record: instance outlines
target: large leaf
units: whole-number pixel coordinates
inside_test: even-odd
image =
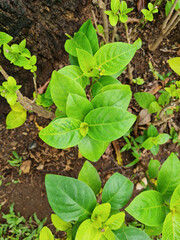
[[[93,190],[95,194],[98,194],[101,188],[101,180],[99,175],[96,169],[92,164],[87,161],[86,161],[83,166],[80,172],[79,173],[78,178],[79,180],[84,182]]]
[[[90,187],[88,186],[84,183],[76,179],[69,177],[62,176],[58,175],[48,174],[45,178],[45,184],[47,193],[48,201],[50,205],[53,210],[60,218],[66,222],[79,221],[81,221],[85,219],[90,216],[96,204],[96,199],[94,194]]]
[[[23,110],[20,112],[14,111],[10,111],[7,116],[6,119],[6,127],[7,129],[11,129],[19,127],[26,121],[27,115],[25,108],[24,110]]]
[[[92,53],[92,49],[89,41],[85,34],[83,32],[79,31],[80,32],[75,33],[73,38],[66,40],[65,44],[65,48],[66,52],[67,52],[72,55],[72,56],[77,57],[77,53],[76,49],[79,48],[77,49],[82,49],[90,53],[91,55]]]
[[[118,89],[108,90],[100,93],[96,95],[94,99],[93,99],[91,103],[93,104],[94,108],[96,108],[108,106],[112,106],[126,110],[129,104],[131,99],[132,93],[129,86],[122,85],[122,89]]]
[[[66,111],[66,103],[69,93],[74,93],[79,95],[83,97],[86,97],[86,95],[83,88],[82,87],[78,82],[62,74],[55,71],[54,71],[52,75],[51,82],[50,90],[51,92],[51,96],[55,104],[59,109],[60,110],[64,112]]]
[[[180,57],[174,57],[176,58],[172,58],[168,60],[168,62],[171,68],[179,75],[180,75]]]
[[[66,109],[66,113],[68,117],[78,119],[81,121],[83,121],[86,115],[92,110],[93,110],[93,106],[92,106],[91,102],[88,101],[87,98],[82,97],[76,94],[69,93],[67,100]]]
[[[111,208],[114,209],[119,209],[123,207],[127,204],[131,197],[133,192],[133,184],[129,179],[118,173],[116,173],[112,175],[106,183],[103,190],[102,197],[102,203],[103,203],[107,202],[111,204]]]
[[[80,142],[83,137],[80,133],[80,126],[81,122],[79,120],[68,118],[61,118],[53,121],[46,127],[40,131],[39,135],[42,140],[49,145],[56,148],[63,149],[71,147],[76,145]]]
[[[178,213],[174,213],[174,215],[171,211],[166,217],[165,221],[163,225],[162,237],[164,237],[161,239],[166,240],[179,240],[180,236],[180,214]]]
[[[81,70],[79,66],[71,65],[64,67],[57,71],[60,73],[64,75],[65,76],[69,77],[73,80],[77,81],[84,89],[88,83],[89,85],[89,80],[85,75],[84,77],[84,73]]]
[[[166,213],[165,212],[165,207],[164,200],[160,193],[156,191],[152,190],[151,190],[140,193],[138,196],[135,197],[135,198],[126,209],[126,211],[136,219],[146,225],[151,226],[155,226],[160,225],[164,221]]]
[[[84,23],[79,30],[80,31],[81,31],[85,34],[89,41],[90,42],[93,53],[94,55],[99,48],[97,35],[96,32],[96,30],[94,28],[92,23],[90,19]]]
[[[135,121],[136,117],[137,116],[133,115],[127,111],[118,108],[112,107],[102,107],[93,110],[87,114],[84,120],[84,121],[88,123],[89,127],[88,135],[92,138],[98,141],[102,141],[106,142],[115,140],[121,137],[128,131]]]
[[[166,201],[170,202],[170,199],[175,189],[180,182],[180,162],[177,156],[173,153],[171,153],[171,154],[167,159],[162,166],[158,175],[157,182],[157,188],[158,190],[163,196]]]
[[[180,214],[180,183],[176,188],[174,192],[173,193],[170,203],[170,209],[173,210],[174,210]]]
[[[115,239],[118,240],[150,240],[150,238],[146,233],[141,230],[137,228],[131,227],[126,227],[124,228],[120,228],[119,230],[113,231],[116,237]]]
[[[97,67],[101,71],[101,75],[112,75],[118,72],[122,69],[130,62],[134,55],[136,51],[136,48],[132,45],[127,43],[117,42],[115,43],[111,43],[107,44],[102,47],[96,52],[95,56]]]
[[[155,101],[156,101],[156,97],[153,95],[147,92],[138,92],[134,94],[135,99],[142,108],[148,109],[151,103]]]
[[[78,145],[80,153],[86,158],[91,161],[94,162],[98,161],[101,156],[105,151],[109,144],[109,142],[103,142],[97,141],[93,139],[87,135],[81,140],[81,141]]]
[[[107,85],[114,84],[120,84],[122,83],[115,78],[111,76],[103,76],[101,77],[97,80],[96,81],[92,87],[92,93],[93,97],[95,97],[99,91],[101,89],[105,86]]]

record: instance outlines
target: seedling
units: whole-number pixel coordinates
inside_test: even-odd
[[[12,154],[14,155],[9,158],[12,160],[8,160],[8,163],[12,166],[16,167],[20,167],[22,163],[22,157],[20,157],[16,151],[13,151]]]
[[[153,155],[156,155],[159,151],[159,145],[163,145],[164,144],[170,139],[170,135],[165,133],[159,134],[156,128],[152,125],[150,125],[147,131],[144,132],[144,135],[137,138],[136,139],[137,142],[142,144],[142,148],[143,147],[146,149],[150,150]]]
[[[170,135],[173,143],[177,143],[180,144],[180,140],[177,132],[176,132],[174,127],[171,127],[170,131]]]
[[[157,177],[157,188],[154,190],[148,190],[141,193],[135,198],[125,210],[136,219],[145,225],[145,231],[149,233],[151,237],[158,235],[162,233],[162,240],[174,239],[178,239],[179,237],[180,210],[179,204],[180,194],[180,174],[179,176],[180,168],[180,161],[174,153],[172,153],[163,164],[159,172],[158,173],[159,163],[158,166],[155,162],[155,171],[152,171],[152,165],[148,171],[151,177]],[[154,164],[151,160],[150,164]]]
[[[153,14],[154,14],[158,12],[158,10],[152,3],[148,3],[148,9],[142,9],[141,11],[143,14],[146,21],[153,21],[153,17],[154,19]]]
[[[46,175],[45,184],[49,203],[55,213],[50,216],[54,225],[58,230],[67,232],[67,239],[76,240],[88,239],[91,240],[110,239],[108,240],[123,239],[122,236],[132,234],[137,237],[149,240],[149,237],[141,230],[126,226],[124,222],[125,214],[123,211],[119,212],[119,209],[126,205],[131,197],[133,189],[133,184],[129,179],[118,173],[113,174],[106,183],[102,191],[101,190],[101,182],[96,169],[87,161],[86,161],[80,172],[77,180],[73,178],[50,174]],[[48,235],[50,240],[55,238],[49,229],[46,227],[42,229],[40,236],[40,240],[45,239]],[[102,204],[98,204],[96,200],[96,194],[98,199],[101,191],[102,193]]]
[[[27,220],[22,216],[21,216],[19,212],[16,214],[15,215],[14,208],[14,202],[10,207],[9,213],[6,214],[2,212],[2,218],[6,220],[6,222],[4,223],[0,223],[0,239],[3,240],[12,239],[17,240],[21,239],[26,240],[33,240],[31,239],[37,240],[40,232],[44,225],[46,221],[46,219],[44,219],[41,221],[38,219],[36,214],[32,215],[34,216],[28,219],[30,220],[25,221]]]

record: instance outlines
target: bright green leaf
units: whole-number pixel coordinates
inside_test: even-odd
[[[151,103],[155,101],[156,101],[156,97],[153,95],[147,92],[138,92],[134,94],[135,99],[139,105],[143,108],[148,109]]]
[[[21,112],[17,112],[13,111],[9,112],[9,113],[6,118],[6,127],[7,129],[11,129],[19,127],[26,121],[27,115],[26,111],[25,110]]]
[[[100,217],[101,222],[105,222],[109,216],[110,214],[111,209],[111,205],[108,203],[103,203],[105,204],[101,204],[95,207],[95,209],[93,211],[91,218],[92,221],[96,221],[97,218]]]
[[[165,144],[170,138],[170,135],[168,134],[163,134],[165,133],[161,134],[160,134],[156,137],[157,141],[158,144],[161,145]]]
[[[94,58],[91,54],[86,51],[82,49],[77,49],[76,52],[77,50],[77,55],[79,64],[81,69],[84,73],[88,73],[88,72],[90,73],[92,71],[96,64],[96,62]]]
[[[162,234],[163,240],[179,240],[180,234],[180,214],[178,213],[174,213],[174,215],[171,211],[166,217],[165,221],[164,221]]]
[[[114,231],[115,237],[116,235],[116,240],[150,240],[150,238],[145,232],[140,229],[132,227],[124,227],[126,228],[121,228],[118,230]]]
[[[180,75],[180,57],[174,57],[176,58],[172,58],[168,60],[168,62],[171,68],[179,75]]]
[[[111,228],[109,229],[115,230],[119,229],[122,225],[125,220],[125,214],[124,212],[120,212],[120,213],[115,214],[110,217],[106,222],[105,225],[107,225]]]
[[[72,224],[70,222],[66,222],[61,219],[60,217],[55,214],[51,214],[51,219],[54,226],[57,230],[62,231],[66,231],[71,228],[72,228]]]
[[[54,239],[53,235],[51,231],[48,227],[44,226],[46,227],[43,227],[40,233],[39,240],[54,240]]]
[[[0,48],[2,44],[6,44],[12,40],[14,38],[6,33],[2,32],[0,32]]]
[[[157,160],[155,160],[151,159],[148,166],[148,174],[150,178],[156,178],[158,175],[160,164],[161,163]]]

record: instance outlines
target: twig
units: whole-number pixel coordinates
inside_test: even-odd
[[[117,32],[117,28],[118,27],[114,26],[113,31],[111,43],[112,41],[112,44],[115,40],[116,32]]]
[[[106,9],[106,5],[102,0],[98,0],[98,3],[101,10],[101,12],[103,19],[104,30],[106,42],[107,44],[109,41],[109,36],[108,23],[108,19],[106,14],[105,13]]]
[[[48,119],[53,119],[55,118],[55,114],[54,113],[49,111],[33,102],[28,98],[23,96],[21,92],[18,90],[16,91],[17,95],[17,100],[27,111],[31,111],[36,113],[40,116]],[[0,71],[2,75],[3,75],[6,80],[7,80],[9,76],[2,67],[0,64]]]

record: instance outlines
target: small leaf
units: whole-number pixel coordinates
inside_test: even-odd
[[[60,175],[47,174],[45,180],[45,184],[47,193],[48,201],[50,205],[53,210],[63,221],[67,222],[78,221],[82,221],[91,215],[91,214],[93,210],[96,205],[96,199],[94,194],[90,187],[88,186],[84,183],[76,179],[69,177],[60,176]]]
[[[111,205],[108,203],[103,203],[105,204],[101,204],[95,207],[95,209],[93,211],[91,218],[92,221],[96,221],[97,218],[100,217],[101,222],[105,222],[109,216],[111,209]]]
[[[151,124],[148,128],[148,129],[147,133],[148,137],[157,137],[158,136],[158,132],[156,128],[156,127]]]
[[[139,50],[142,46],[142,41],[139,37],[133,44],[136,48],[136,50]],[[142,85],[144,82],[143,80],[143,82]],[[141,85],[140,83],[139,85]],[[138,83],[137,82],[137,84],[138,84]]]
[[[88,131],[88,124],[84,122],[83,121],[80,125],[80,132],[83,137],[85,137],[87,135]]]
[[[124,212],[120,212],[120,213],[115,214],[110,217],[105,223],[105,225],[107,225],[111,228],[109,229],[115,230],[119,229],[122,225],[125,219],[125,214]]]
[[[120,3],[119,0],[111,0],[111,9],[113,13],[117,13],[117,11],[118,11],[120,7]]]
[[[157,139],[157,143],[160,145],[162,145],[166,143],[170,138],[170,135],[168,134],[160,134],[155,138]]]
[[[18,47],[19,47],[19,51],[21,52],[25,49],[26,45],[26,39],[25,39],[21,41]]]
[[[70,222],[66,222],[61,219],[60,217],[55,214],[51,214],[51,219],[54,226],[57,230],[62,231],[66,231],[71,228],[72,228],[72,224]]]
[[[103,190],[102,197],[102,203],[104,203],[108,202],[111,204],[111,208],[114,209],[119,209],[123,207],[127,204],[130,199],[132,195],[133,189],[133,184],[129,179],[118,173],[116,173],[112,175],[106,183]]]
[[[160,164],[161,163],[157,160],[155,160],[151,159],[148,166],[148,174],[150,178],[156,178],[158,175]]]
[[[77,49],[76,52],[77,50],[77,55],[79,63],[81,70],[85,73],[91,72],[95,66],[96,64],[96,62],[94,58],[91,54],[86,51],[82,49]]]
[[[168,60],[168,62],[171,68],[179,75],[180,75],[180,57],[174,57],[176,58],[172,58]]]
[[[82,181],[88,185],[94,192],[96,194],[98,194],[101,188],[101,180],[99,175],[96,169],[92,164],[87,161],[86,161],[83,166],[80,172],[79,171],[78,180]]]
[[[134,199],[126,209],[126,211],[136,219],[146,225],[151,226],[156,226],[162,224],[165,218],[166,213],[165,210],[165,206],[163,198],[159,192],[153,190],[149,190],[141,193],[137,196]]]
[[[80,133],[80,127],[81,121],[75,119],[69,118],[60,118],[53,121],[46,127],[40,131],[39,135],[42,140],[49,145],[56,148],[63,149],[77,145],[81,140],[83,137]]]
[[[31,65],[35,65],[37,61],[37,58],[34,54],[30,59],[30,61]]]
[[[150,113],[153,113],[160,112],[162,108],[160,106],[157,101],[153,101],[152,104],[151,102],[148,108],[148,112]]]
[[[109,144],[109,142],[103,142],[97,141],[93,139],[87,135],[80,141],[80,143],[78,145],[80,153],[86,158],[91,161],[94,162],[98,161],[101,156],[105,151]]]
[[[6,44],[12,40],[14,38],[6,33],[2,32],[0,32],[0,48],[2,44]]]
[[[9,112],[9,113],[6,118],[6,125],[7,127],[5,128],[10,129],[11,129],[19,127],[26,121],[27,115],[26,111],[24,110],[25,111],[17,112],[13,111]]]
[[[91,102],[88,101],[87,98],[80,96],[76,94],[70,93],[68,96],[67,100],[66,109],[66,113],[68,117],[77,119],[81,121],[83,121],[86,115],[92,110],[93,110],[93,106],[92,106]]]
[[[170,154],[170,155],[164,163],[161,168],[158,176],[157,183],[157,188],[158,190],[163,196],[166,201],[170,202],[170,199],[175,189],[180,182],[180,162],[177,156],[173,153]]]
[[[40,235],[39,240],[54,240],[54,239],[53,235],[51,231],[48,227],[44,226],[46,227],[43,227],[40,233]]]
[[[145,140],[142,144],[142,145],[144,148],[149,150],[150,149],[154,146],[153,139],[153,137],[149,137],[149,138]]]
[[[148,109],[151,103],[155,101],[156,101],[156,97],[153,95],[147,92],[138,92],[134,94],[135,98],[135,99],[142,108]]]

